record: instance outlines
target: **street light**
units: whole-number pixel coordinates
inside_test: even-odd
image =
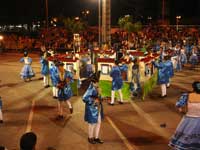
[[[46,27],[48,31],[48,0],[45,0],[46,12]]]
[[[176,16],[176,28],[178,32],[179,25],[179,21],[181,18],[181,16]]]
[[[99,46],[100,48],[101,42],[101,0],[98,0],[98,16],[99,16],[98,20],[99,18],[98,22],[99,26],[98,24],[99,37],[98,40]]]

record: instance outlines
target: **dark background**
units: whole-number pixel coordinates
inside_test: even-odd
[[[12,24],[23,23],[29,23],[34,21],[43,20],[45,19],[45,0],[1,0],[0,9],[0,24],[7,24],[14,23]],[[111,0],[112,2],[111,6],[112,18],[112,24],[116,25],[119,17],[123,16],[128,14],[133,15],[136,20],[140,20],[144,22],[147,20],[147,16],[152,16],[154,22],[161,19],[162,5],[162,0]],[[98,0],[49,0],[49,17],[58,16],[80,16],[82,11],[85,9],[89,9],[91,14],[87,17],[90,25],[96,25],[98,21]],[[175,20],[176,15],[182,15],[182,24],[198,24],[200,19],[200,0],[166,0],[166,17],[170,22],[170,24],[175,24],[176,18]]]

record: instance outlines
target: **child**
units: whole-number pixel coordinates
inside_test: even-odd
[[[28,58],[28,53],[26,50],[24,53],[24,57],[20,59],[20,62],[24,62],[24,68],[23,66],[22,70],[20,74],[22,79],[24,79],[25,82],[27,82],[27,78],[29,82],[30,80],[31,82],[31,78],[35,76],[35,74],[31,66],[32,62],[32,60],[29,56]]]

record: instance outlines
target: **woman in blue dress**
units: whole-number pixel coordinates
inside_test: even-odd
[[[193,92],[191,93],[183,93],[179,100],[176,104],[176,106],[180,111],[184,110],[181,108],[186,107],[187,112],[185,116],[183,117],[176,130],[169,143],[169,146],[173,148],[173,150],[199,150],[200,148],[200,83],[199,81],[195,81],[192,85],[193,89]]]
[[[64,63],[60,62],[58,65],[58,75],[59,75],[57,87],[58,87],[58,111],[59,113],[58,118],[62,119],[64,118],[63,113],[63,103],[66,102],[69,107],[71,115],[73,112],[73,110],[72,105],[70,101],[70,99],[73,95],[71,87],[71,83],[73,82],[73,74],[70,72],[65,70],[64,67]]]
[[[35,76],[35,74],[31,66],[32,62],[32,60],[29,56],[28,58],[28,52],[25,51],[24,53],[24,57],[20,59],[20,62],[25,64],[24,65],[22,69],[20,74],[22,79],[24,79],[25,82],[30,81],[31,81],[31,78]]]
[[[115,95],[115,91],[118,91],[120,98],[119,104],[123,104],[123,97],[121,89],[122,89],[123,83],[122,77],[121,75],[121,71],[118,65],[119,65],[119,62],[116,60],[114,65],[111,71],[110,75],[112,78],[112,85],[111,98],[111,102],[109,104],[113,106],[114,104]]]
[[[84,119],[87,123],[88,122],[89,127],[88,128],[89,132],[88,130],[89,137],[88,135],[88,142],[92,144],[94,144],[98,143],[102,144],[103,142],[99,137],[100,128],[101,124],[101,120],[102,120],[104,116],[103,111],[103,107],[101,99],[100,92],[98,85],[99,77],[97,74],[93,74],[90,78],[91,82],[87,90],[83,96],[83,101],[85,104],[85,114]]]

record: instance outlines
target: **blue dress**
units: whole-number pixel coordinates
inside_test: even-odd
[[[103,107],[102,103],[100,102],[99,106],[94,102],[95,100],[95,98],[100,98],[98,93],[96,89],[93,85],[92,83],[91,83],[88,88],[84,95],[83,96],[83,101],[85,104],[85,111],[84,120],[89,123],[92,124],[97,123],[98,121],[98,116],[100,112],[101,118],[102,119],[104,118]]]
[[[32,60],[30,57],[24,57],[20,59],[20,62],[25,64],[24,65],[22,69],[20,74],[22,79],[25,79],[30,78],[35,76],[35,74],[31,66]]]
[[[58,100],[61,101],[65,101],[70,99],[73,95],[72,88],[71,90],[71,85],[70,85],[73,81],[73,74],[70,72],[65,70],[64,76],[62,80],[59,75],[58,85],[57,83],[58,89]],[[69,81],[67,84],[66,79],[69,79]]]
[[[48,60],[47,60],[42,57],[41,57],[40,61],[41,65],[41,74],[45,76],[49,74],[49,71]]]
[[[122,80],[120,68],[117,66],[113,66],[113,67],[111,71],[110,75],[112,78],[112,90],[115,91],[121,89],[123,85],[123,80]]]
[[[169,143],[169,146],[174,148],[177,150],[199,150],[200,148],[200,116],[198,117],[193,117],[187,114],[182,118],[182,119],[177,128]],[[188,97],[189,97],[187,93],[183,93],[178,102],[176,103],[176,107],[182,107],[187,105],[188,103]]]
[[[59,79],[58,68],[54,65],[52,65],[49,70],[52,84],[55,88],[56,87],[58,83]]]
[[[160,84],[165,84],[169,83],[169,76],[167,67],[165,63],[163,62],[158,62],[160,63],[153,62],[153,64],[157,69],[158,67],[158,78],[157,83]]]

